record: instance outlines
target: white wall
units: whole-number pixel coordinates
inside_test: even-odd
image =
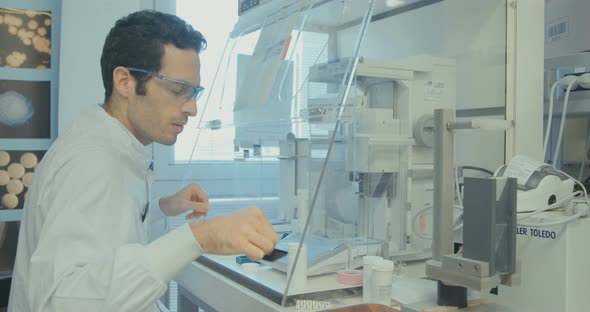
[[[169,13],[175,13],[175,0],[106,0],[96,1],[62,0],[62,22],[61,26],[59,90],[58,121],[58,134],[68,128],[84,108],[104,101],[104,90],[101,77],[100,60],[102,49],[107,33],[118,19],[132,12],[142,9],[154,9]]]
[[[104,102],[104,90],[102,82],[100,66],[100,59],[102,48],[106,35],[117,19],[140,9],[140,0],[127,0],[123,1],[111,0],[92,1],[62,0],[62,17],[60,50],[59,100],[58,111],[58,134],[67,129],[82,111],[90,105]]]

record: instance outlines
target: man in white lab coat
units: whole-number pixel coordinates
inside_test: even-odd
[[[189,117],[197,115],[196,100],[201,92],[199,54],[206,43],[201,34],[176,16],[150,11],[140,11],[118,20],[106,38],[101,59],[102,74],[105,91],[105,104],[86,111],[73,126],[56,140],[37,169],[24,208],[8,311],[83,311],[155,311],[155,301],[165,292],[169,280],[181,269],[203,253],[228,254],[245,254],[254,260],[272,252],[278,237],[259,208],[248,208],[232,215],[191,222],[150,243],[146,241],[146,220],[151,172],[145,146],[153,142],[169,145],[174,143]],[[176,194],[160,199],[159,207],[168,216],[178,215],[192,210],[187,218],[197,218],[208,213],[208,197],[198,185],[190,184]]]

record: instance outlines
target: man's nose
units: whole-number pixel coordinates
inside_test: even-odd
[[[182,108],[183,112],[187,114],[192,117],[196,116],[197,112],[197,104],[195,99],[194,97],[184,103],[183,104]]]

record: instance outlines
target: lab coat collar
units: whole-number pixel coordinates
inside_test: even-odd
[[[138,163],[142,170],[148,170],[151,162],[151,152],[150,154],[151,144],[145,146],[123,125],[119,121],[108,114],[104,109],[102,105],[97,105],[96,108],[97,115],[109,125],[111,125],[117,138],[122,141],[123,146],[130,146],[129,152],[133,158],[137,159]]]

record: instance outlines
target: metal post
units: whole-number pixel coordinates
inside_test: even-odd
[[[442,257],[453,253],[453,217],[454,195],[453,171],[454,163],[454,140],[452,131],[448,129],[448,124],[455,121],[454,110],[444,109],[436,109],[434,113],[435,132],[434,149],[435,172],[434,173],[434,204],[433,208],[434,218],[433,245],[432,244],[433,255],[433,259],[437,261],[442,261]]]

